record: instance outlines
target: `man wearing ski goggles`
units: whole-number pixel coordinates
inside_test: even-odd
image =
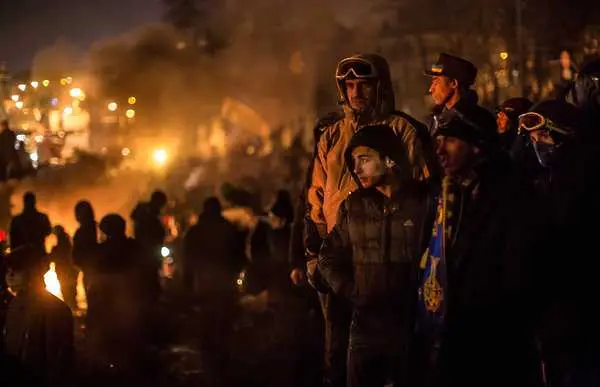
[[[359,114],[365,114],[372,110],[377,102],[377,88],[378,72],[375,66],[367,60],[360,58],[346,58],[340,62],[336,71],[336,78],[352,110]]]
[[[548,167],[555,158],[555,154],[558,149],[568,138],[572,137],[573,133],[571,129],[565,126],[558,125],[549,118],[539,113],[532,111],[519,116],[519,121],[518,133],[527,137],[532,145],[539,163],[544,167]]]

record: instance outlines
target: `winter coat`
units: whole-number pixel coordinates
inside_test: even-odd
[[[540,238],[535,196],[530,188],[518,179],[507,154],[500,152],[478,165],[473,179],[469,184],[454,188],[451,192],[455,195],[451,236],[446,243],[447,292],[444,296],[446,308],[437,364],[433,369],[425,367],[421,374],[428,377],[432,386],[475,386],[538,385],[540,373],[539,355],[534,340],[533,327],[537,308],[535,296],[538,276],[545,275],[538,265],[540,252],[536,245]],[[436,209],[434,200],[430,200],[428,219],[433,219]],[[431,355],[425,353],[424,360]]]
[[[340,206],[338,221],[332,232],[325,238],[319,257],[319,270],[326,281],[335,293],[351,301],[355,310],[353,319],[351,345],[384,345],[407,333],[412,320],[418,262],[419,234],[424,212],[423,196],[418,188],[404,187],[390,199],[374,188],[355,191]]]
[[[358,188],[344,162],[344,154],[348,143],[354,134],[366,125],[381,124],[386,124],[392,127],[405,145],[412,169],[412,176],[418,179],[426,177],[428,173],[422,152],[422,145],[417,134],[417,129],[407,120],[406,115],[394,114],[394,97],[390,75],[389,66],[383,57],[375,55],[358,55],[357,58],[361,58],[370,62],[377,68],[379,75],[377,105],[370,117],[358,117],[348,104],[344,105],[345,117],[326,129],[318,144],[318,149],[314,164],[310,188],[308,192],[308,202],[310,209],[310,217],[317,227],[322,238],[331,231],[336,223],[337,212],[340,205],[350,193]],[[342,83],[340,87],[340,93],[345,94]],[[346,100],[341,94],[342,100]]]

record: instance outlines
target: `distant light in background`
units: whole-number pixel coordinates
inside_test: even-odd
[[[84,95],[84,94],[81,88],[74,88],[70,90],[70,96],[74,98],[79,98]]]
[[[52,98],[50,102],[52,106],[56,107],[57,106],[59,102],[58,98]]]
[[[32,152],[30,155],[30,157],[31,161],[35,162],[39,161],[38,153],[36,152]]]
[[[26,135],[24,134],[20,134],[16,136],[17,141],[25,141],[26,139]]]
[[[154,161],[158,166],[162,166],[167,162],[168,156],[168,155],[165,149],[159,148],[161,149],[157,149],[153,152],[152,157]]]
[[[23,101],[17,101],[15,104],[15,105],[17,109],[21,109],[25,106],[24,105]]]
[[[178,50],[182,50],[186,48],[186,43],[183,41],[179,41],[176,45],[176,47]]]
[[[500,58],[503,60],[507,60],[509,56],[508,52],[501,52],[500,54]]]
[[[77,99],[72,102],[72,106],[75,108],[79,108],[80,107],[80,103],[81,103],[79,99]]]
[[[33,81],[30,83],[33,88],[36,89],[38,88],[39,84],[39,82],[35,81]]]
[[[165,246],[164,246],[162,247],[161,248],[161,255],[164,259],[165,258],[169,257],[171,253],[169,248]]]
[[[35,138],[36,143],[41,143],[43,140],[43,136],[41,135],[36,135]]]
[[[66,116],[71,115],[73,112],[73,108],[71,107],[65,107],[64,111],[63,109],[63,114]]]
[[[114,112],[118,109],[118,104],[115,102],[110,102],[107,107],[109,111]]]
[[[131,153],[130,149],[128,148],[123,148],[121,152],[122,156],[125,157],[129,156]]]
[[[24,91],[26,90],[27,86],[26,84],[19,84],[18,87],[19,90]]]
[[[48,87],[50,85],[50,81],[48,80],[44,80],[42,83],[44,87]]]
[[[62,78],[60,82],[62,86],[66,86],[68,83],[67,79],[63,78]]]
[[[16,95],[12,95],[11,98],[14,102],[15,102],[19,101],[20,97],[21,96],[14,94]]]
[[[71,84],[73,80],[73,79],[72,77],[66,77],[65,79],[68,84]]]
[[[126,112],[126,117],[130,119],[134,118],[136,114],[135,110],[133,109],[128,109]]]
[[[136,97],[132,96],[128,98],[128,102],[129,104],[133,105],[135,104],[137,100],[136,101]]]

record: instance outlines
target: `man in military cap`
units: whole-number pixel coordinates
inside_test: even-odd
[[[477,74],[477,69],[474,64],[465,59],[445,53],[441,53],[437,61],[429,69],[425,70],[425,75],[431,77],[431,84],[429,88],[429,92],[435,104],[429,128],[432,135],[434,130],[434,122],[440,113],[446,110],[462,105],[475,105],[478,101],[477,95],[471,88],[475,81]]]

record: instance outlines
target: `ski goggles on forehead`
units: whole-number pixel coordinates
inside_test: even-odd
[[[336,71],[336,79],[340,80],[348,78],[352,75],[356,78],[377,78],[378,75],[377,70],[373,64],[363,59],[355,58],[348,58],[341,61]]]
[[[559,133],[563,135],[570,135],[570,131],[566,129],[560,127],[555,124],[549,119],[538,113],[534,112],[529,112],[523,114],[519,116],[519,120],[518,133],[520,134],[525,133],[529,133],[535,131],[544,129],[549,131],[553,131]]]

